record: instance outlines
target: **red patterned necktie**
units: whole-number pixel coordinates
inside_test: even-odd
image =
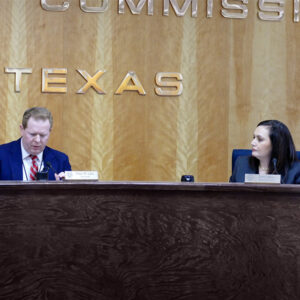
[[[30,155],[30,156],[32,160],[32,166],[30,168],[30,179],[34,181],[35,179],[36,181],[36,175],[38,171],[37,158],[37,156],[35,155]]]

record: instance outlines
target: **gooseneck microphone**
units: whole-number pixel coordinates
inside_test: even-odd
[[[53,172],[54,174],[58,174],[56,170],[53,168],[52,164],[48,161],[47,160],[46,165],[48,168],[49,171],[49,167]],[[59,178],[59,180],[62,180],[62,178]],[[55,178],[55,175],[54,176]]]
[[[49,171],[49,167],[54,173],[57,173],[55,169],[53,168],[52,164],[48,161],[47,160],[46,165],[48,168]]]
[[[272,160],[273,165],[273,169],[274,169],[272,174],[278,174],[277,167],[277,160],[278,159],[274,158]]]

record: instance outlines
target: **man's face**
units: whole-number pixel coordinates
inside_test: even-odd
[[[26,151],[31,154],[33,155],[37,155],[43,151],[47,144],[50,134],[50,123],[48,119],[47,120],[37,119],[37,120],[31,117],[30,117],[27,124],[27,127],[24,129],[22,125],[20,125],[20,130],[22,138],[23,145]]]

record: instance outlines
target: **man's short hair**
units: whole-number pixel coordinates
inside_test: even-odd
[[[42,107],[33,107],[26,110],[23,115],[22,124],[23,128],[26,129],[28,122],[28,121],[31,117],[36,120],[47,120],[48,118],[50,125],[50,131],[52,128],[53,124],[53,120],[51,112],[46,108]]]

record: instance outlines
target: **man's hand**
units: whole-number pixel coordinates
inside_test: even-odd
[[[59,181],[65,178],[65,173],[64,172],[61,172],[58,174],[55,173],[55,175],[54,173],[56,181]]]

